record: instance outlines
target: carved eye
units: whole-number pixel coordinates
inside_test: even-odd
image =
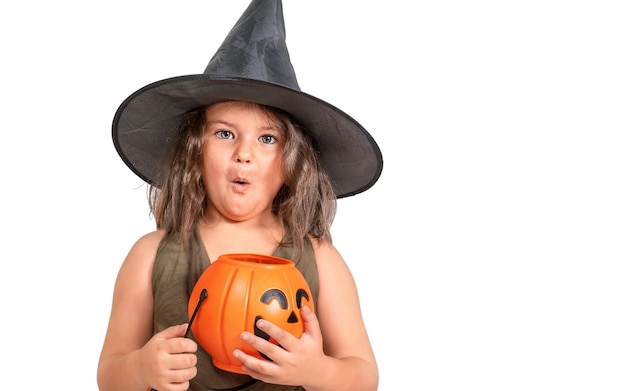
[[[302,298],[306,298],[307,301],[311,301],[310,300],[308,293],[303,289],[298,289],[298,290],[296,293],[296,300],[297,308],[300,309],[302,305]]]
[[[288,306],[287,298],[285,294],[281,290],[277,289],[270,289],[262,294],[260,301],[265,304],[269,304],[273,300],[277,300],[279,304],[282,309],[286,310]],[[300,296],[300,292],[298,290],[298,297]],[[298,302],[298,308],[300,307],[299,300]],[[306,295],[306,292],[303,293]]]

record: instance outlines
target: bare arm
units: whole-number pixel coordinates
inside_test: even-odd
[[[147,388],[159,386],[158,390],[186,390],[189,384],[184,382],[195,375],[196,354],[174,354],[185,352],[195,352],[196,348],[195,342],[182,338],[186,329],[185,325],[174,326],[163,331],[153,337],[153,300],[151,279],[153,266],[157,248],[163,234],[157,231],[146,235],[139,239],[131,249],[119,271],[114,289],[110,318],[99,362],[97,376],[98,386],[101,391],[146,391]]]
[[[378,386],[378,368],[362,316],[357,288],[351,272],[340,254],[330,243],[315,243],[315,252],[319,275],[320,287],[317,308],[319,321],[324,343],[324,352],[326,356],[326,369],[323,378],[325,384],[313,385],[305,388],[312,391],[323,390],[376,390]]]

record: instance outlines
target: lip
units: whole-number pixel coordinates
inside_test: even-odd
[[[237,177],[233,179],[230,181],[234,184],[239,185],[246,185],[250,184],[248,180],[245,178]]]
[[[247,179],[239,177],[237,177],[233,179],[232,178],[231,183],[236,193],[242,193],[250,187],[250,183]]]

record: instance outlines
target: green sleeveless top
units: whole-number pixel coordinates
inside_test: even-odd
[[[158,248],[153,270],[152,279],[153,294],[154,298],[153,333],[157,333],[170,326],[188,322],[188,301],[196,282],[210,262],[205,248],[197,228],[190,239],[189,258],[177,236],[161,243]],[[286,391],[305,390],[301,387],[285,386],[269,384],[257,381],[246,375],[228,372],[214,367],[210,355],[198,344],[197,356],[198,360],[197,368],[198,372],[195,378],[191,380],[190,390],[198,391],[222,390],[227,389],[253,391]],[[314,302],[317,300],[319,288],[318,273],[311,241],[307,239],[305,249],[299,261],[295,263],[296,267],[304,276],[312,293]],[[279,246],[273,255],[279,257],[293,260],[293,252],[291,247]],[[247,383],[252,383],[244,387]]]

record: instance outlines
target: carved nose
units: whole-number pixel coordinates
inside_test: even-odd
[[[298,319],[294,312],[292,311],[287,321],[289,323],[297,323],[298,321]]]

